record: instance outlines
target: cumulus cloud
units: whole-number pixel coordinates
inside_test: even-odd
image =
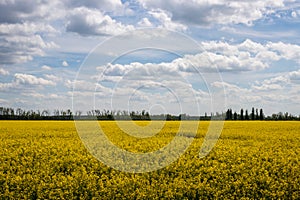
[[[149,20],[148,18],[144,18],[138,22],[138,26],[143,27],[152,27],[153,25]]]
[[[47,94],[40,93],[36,92],[29,92],[27,93],[22,93],[21,95],[23,96],[32,97],[40,99],[49,99],[47,100],[52,99],[52,100],[55,99],[60,99],[63,97],[56,94],[51,93]]]
[[[18,73],[17,72],[14,76],[14,79],[9,83],[0,83],[0,91],[5,91],[11,89],[21,88],[23,86],[55,86],[56,84],[56,83],[50,80],[44,79],[45,78],[40,78],[30,74]]]
[[[45,51],[46,49],[58,47],[54,42],[48,41],[44,38],[50,34],[55,34],[58,32],[47,22],[50,20],[55,18],[55,16],[60,16],[59,13],[61,9],[54,9],[60,6],[59,1],[20,0],[21,1],[0,1],[0,47],[0,64],[10,64],[23,63],[32,60],[36,56],[41,56],[45,55]]]
[[[67,61],[63,61],[62,64],[62,66],[66,67],[70,66],[69,65]]]
[[[227,56],[228,55],[221,55],[216,53],[208,52],[204,52],[199,54],[193,55],[187,55],[174,61],[178,65],[179,70],[189,72],[195,72],[196,69],[201,72],[206,71],[216,72],[217,69],[221,72],[230,71],[247,71],[258,70],[263,69],[268,67],[268,65],[260,60],[258,60],[250,56],[250,54],[248,53],[239,52],[239,54]]]
[[[14,34],[21,35],[26,35],[24,36],[35,34],[38,32],[55,33],[57,33],[57,31],[50,25],[45,24],[41,23],[25,22],[23,23],[10,24],[4,23],[6,24],[0,24],[0,35],[16,35]]]
[[[249,92],[251,90],[244,88],[240,87],[234,84],[229,83],[225,82],[217,81],[215,83],[214,81],[211,85],[214,87],[222,89],[225,89],[226,93],[232,95],[238,94],[242,94],[242,93],[244,94]]]
[[[269,42],[266,46],[269,50],[277,52],[281,55],[282,58],[289,60],[294,60],[299,63],[300,63],[300,46],[298,45],[287,43],[279,42],[275,43]]]
[[[46,42],[38,32],[42,32],[44,31],[50,33],[54,33],[55,31],[53,27],[39,24],[27,23],[21,24],[0,24],[0,43],[1,47],[6,47],[0,49],[0,64],[10,64],[21,63],[26,62],[32,60],[34,56],[41,56],[45,55],[44,49],[56,48],[58,46],[53,42]]]
[[[189,24],[205,26],[215,24],[238,24],[240,23],[248,25],[252,25],[253,21],[260,19],[266,15],[273,13],[277,10],[284,7],[286,1],[282,0],[275,1],[271,0],[259,0],[253,1],[249,0],[239,1],[231,1],[225,0],[209,1],[195,0],[197,1],[165,0],[156,1],[146,0],[139,0],[140,4],[145,8],[151,10],[161,9],[170,13],[172,21],[179,22],[183,24]]]
[[[44,77],[48,80],[50,80],[56,83],[62,81],[62,78],[52,74],[45,74]]]
[[[263,91],[267,92],[274,91],[281,91],[283,90],[288,91],[287,88],[292,91],[291,88],[299,88],[299,86],[297,86],[298,80],[300,80],[300,70],[296,71],[294,71],[277,76],[261,81],[256,81],[256,83],[251,86],[251,90],[256,92],[259,91]]]
[[[4,99],[0,99],[0,103],[3,104],[5,104],[9,102],[9,101]]]
[[[28,0],[20,0],[16,1],[12,0],[7,0],[9,1],[0,1],[0,23],[11,23],[9,24],[21,23],[25,21],[37,21],[41,19],[42,18],[45,20],[60,17],[59,13],[60,13],[61,9],[57,9],[57,8],[62,7],[62,2],[56,0],[50,1]]]
[[[293,18],[297,18],[298,16],[297,12],[293,11],[291,14],[291,15]]]
[[[6,70],[2,68],[0,68],[0,75],[4,75],[5,76],[10,74],[9,71]]]
[[[65,5],[70,8],[84,7],[91,8],[89,9],[95,8],[103,12],[111,12],[115,15],[120,15],[129,14],[132,12],[130,8],[129,9],[127,3],[125,3],[123,4],[121,0],[79,0],[75,1],[71,0],[65,0]]]
[[[256,85],[252,86],[253,91],[254,90],[267,91],[271,92],[270,91],[283,89],[284,87],[278,84],[267,84],[263,83],[263,84],[259,86],[254,86]]]
[[[11,83],[0,83],[0,91],[6,91],[13,87],[15,85]]]
[[[122,15],[131,12],[127,4],[123,3],[119,0],[83,1],[75,1],[65,0],[61,1],[55,0],[51,1],[25,0],[17,1],[0,1],[0,44],[2,48],[0,50],[0,64],[15,64],[28,62],[39,56],[45,56],[48,49],[59,47],[54,43],[48,39],[60,33],[61,27],[57,32],[55,25],[59,19],[59,23],[66,24],[67,31],[74,32],[84,35],[112,35],[117,34],[123,31],[132,30],[133,26],[124,25],[111,18],[107,13],[114,15],[118,13]]]
[[[156,19],[160,22],[161,26],[158,27],[165,28],[170,30],[185,31],[187,28],[188,27],[180,23],[174,22],[172,20],[169,13],[166,12],[160,9],[154,9],[156,10],[149,11],[149,15],[150,14]]]
[[[296,71],[290,72],[288,76],[289,76],[290,80],[299,80],[300,82],[300,70]]]
[[[137,77],[145,75],[161,73],[161,75],[168,74],[176,75],[176,73],[185,72],[189,73],[208,72],[228,72],[257,71],[265,69],[270,67],[272,63],[282,59],[298,61],[298,54],[300,54],[300,46],[289,44],[268,42],[265,44],[260,44],[248,39],[243,42],[238,44],[230,44],[226,42],[213,41],[207,42],[203,42],[200,44],[203,48],[203,52],[192,55],[187,54],[181,58],[174,59],[172,62],[166,63],[148,63],[144,64],[135,62],[130,64],[123,65],[119,64],[108,64],[105,66],[98,67],[99,71],[105,69],[104,75],[109,76],[122,76],[130,72],[132,74]],[[104,77],[104,78],[108,79],[110,78]]]
[[[93,82],[92,82],[85,80],[66,80],[65,82],[65,86],[70,89],[78,91],[92,92],[96,92],[100,90],[101,91],[106,91],[106,92],[110,90],[110,89],[105,87],[100,84]]]
[[[16,84],[34,85],[38,85],[51,86],[55,86],[56,84],[52,81],[41,78],[39,78],[35,76],[28,74],[16,73],[14,77],[15,78],[14,81]]]
[[[267,42],[264,44],[255,42],[249,39],[248,39],[243,42],[239,44],[230,44],[226,42],[211,41],[209,42],[202,42],[201,45],[205,50],[226,56],[228,58],[235,58],[239,60],[239,62],[248,61],[249,63],[244,62],[246,68],[254,70],[255,69],[263,69],[269,67],[271,63],[281,59],[290,60],[300,63],[300,46],[295,44],[286,43],[280,42]]]
[[[60,2],[55,0],[53,1],[23,0],[17,1],[0,1],[0,46],[4,48],[0,48],[0,64],[10,64],[23,63],[31,60],[36,56],[41,56],[45,55],[45,50],[49,48],[57,47],[57,45],[50,41],[46,41],[44,37],[50,34],[54,34],[58,32],[48,23],[51,19],[59,18],[61,9],[55,9],[62,7]]]
[[[44,65],[41,67],[41,69],[49,71],[53,69],[49,66],[45,65]]]
[[[113,19],[108,15],[103,14],[101,11],[84,7],[78,7],[80,8],[76,8],[69,12],[68,21],[66,28],[68,32],[73,32],[77,33],[81,35],[114,35],[122,33],[133,29],[135,28],[131,25],[125,25]]]

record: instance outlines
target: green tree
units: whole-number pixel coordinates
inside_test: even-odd
[[[241,109],[240,114],[240,119],[243,120],[244,120],[244,113],[243,109]]]
[[[255,120],[255,110],[253,106],[251,114],[251,120]]]
[[[234,115],[234,120],[237,120],[238,115],[237,114],[235,111],[234,113],[233,117]]]
[[[263,109],[260,109],[260,114],[259,118],[260,120],[264,120],[264,118]]]
[[[245,120],[249,120],[248,110],[246,110],[245,113]]]

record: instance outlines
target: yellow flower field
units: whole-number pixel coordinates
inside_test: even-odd
[[[160,170],[144,173],[129,173],[118,171],[103,164],[87,151],[80,139],[73,121],[0,121],[0,199],[72,199],[76,198],[87,199],[111,199],[115,198],[138,199],[212,199],[216,198],[227,199],[300,199],[300,122],[269,122],[265,121],[253,122],[225,122],[221,136],[212,151],[205,158],[199,159],[199,151],[210,122],[201,122],[196,136],[188,149],[180,158],[170,165]],[[127,151],[138,153],[153,151],[161,148],[168,144],[176,134],[180,122],[166,122],[161,131],[153,137],[137,139],[122,132],[114,121],[109,122],[101,121],[100,123],[108,137],[113,144]],[[159,122],[133,122],[142,127],[147,127],[148,123],[152,123],[154,128],[160,127]],[[188,131],[182,136],[191,139]],[[192,123],[184,121],[180,123]]]

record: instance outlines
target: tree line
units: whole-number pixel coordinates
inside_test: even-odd
[[[175,121],[186,120],[209,120],[214,119],[237,120],[300,120],[300,116],[295,116],[286,112],[285,113],[281,112],[267,116],[264,113],[262,108],[258,109],[253,107],[249,113],[247,109],[242,108],[239,112],[229,109],[225,112],[219,113],[210,113],[210,116],[206,113],[202,116],[190,116],[186,114],[174,115],[168,114],[152,115],[147,111],[144,110],[140,111],[123,111],[101,110],[91,110],[84,113],[81,111],[77,111],[76,110],[74,114],[70,109],[64,110],[55,109],[51,112],[50,110],[27,110],[19,108],[15,109],[14,108],[0,107],[0,120],[72,120],[76,119],[83,120],[93,119],[102,120],[171,120]]]

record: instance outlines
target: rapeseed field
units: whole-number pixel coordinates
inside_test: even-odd
[[[140,199],[270,199],[300,199],[300,122],[283,122],[251,121],[225,122],[222,133],[213,150],[205,158],[199,159],[199,152],[210,122],[201,122],[196,135],[186,152],[176,161],[164,168],[155,171],[144,173],[129,173],[116,170],[97,160],[85,147],[78,135],[74,122],[70,121],[0,121],[0,199]],[[168,144],[176,134],[180,123],[192,123],[190,122],[167,121],[160,129],[159,133],[151,137],[139,138],[126,134],[119,129],[117,123],[113,121],[101,121],[100,123],[108,137],[113,144],[127,151],[138,153],[153,151],[161,148]],[[153,129],[161,127],[161,122],[133,122],[141,127],[145,127],[152,123]],[[182,137],[190,138],[188,131]]]

